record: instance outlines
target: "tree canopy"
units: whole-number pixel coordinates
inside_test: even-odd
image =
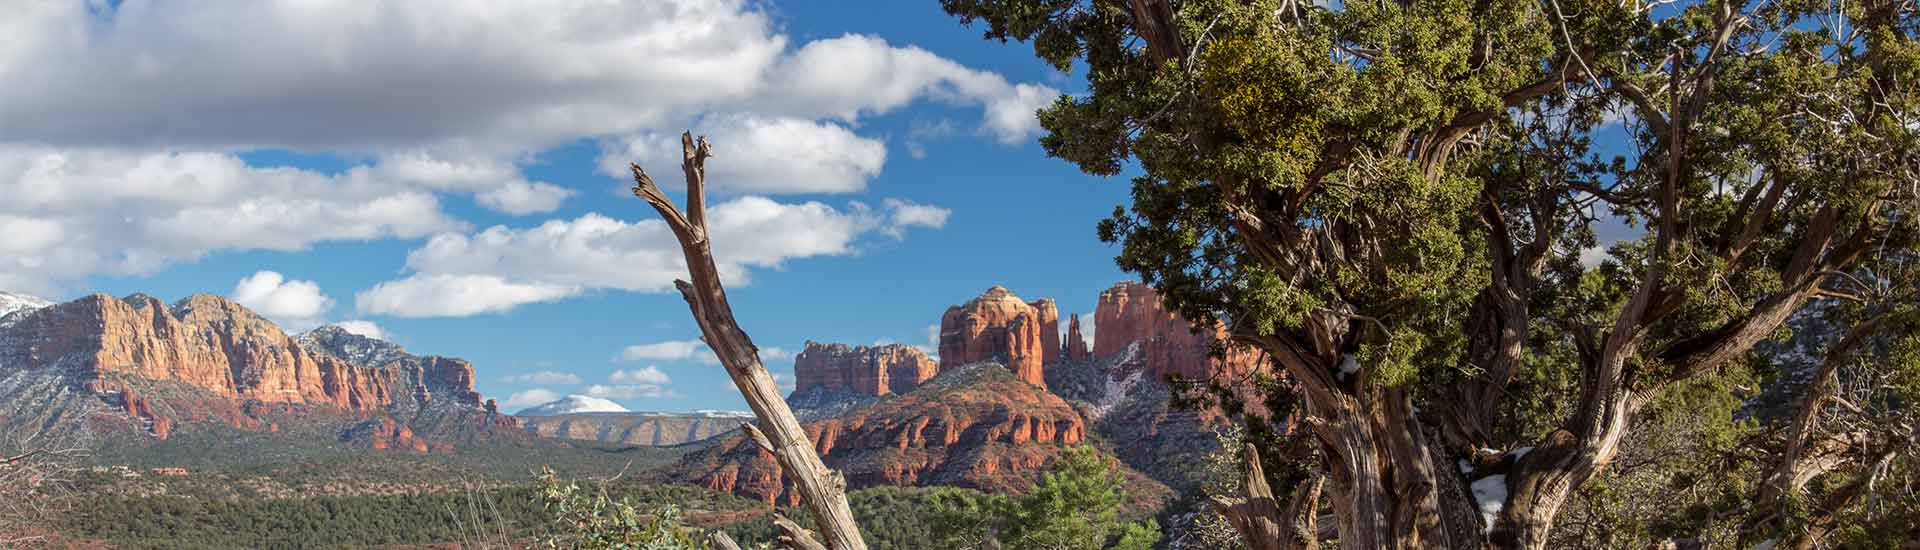
[[[1120,244],[1117,263],[1158,289],[1168,305],[1196,323],[1225,322],[1236,343],[1265,351],[1289,390],[1305,398],[1301,420],[1319,444],[1344,547],[1544,547],[1568,499],[1606,473],[1637,426],[1681,390],[1705,392],[1737,405],[1747,400],[1725,376],[1751,371],[1756,346],[1785,336],[1789,320],[1838,301],[1856,307],[1902,295],[1894,273],[1913,258],[1920,193],[1920,51],[1912,2],[1485,0],[1309,3],[1271,0],[942,0],[947,12],[983,28],[988,39],[1029,41],[1040,59],[1086,78],[1086,93],[1063,96],[1040,113],[1045,151],[1092,174],[1131,177],[1134,200],[1098,226],[1100,239]],[[1759,522],[1734,535],[1748,542],[1815,540],[1825,535],[1779,522]],[[1875,322],[1869,330],[1883,342],[1912,341],[1911,324]],[[1828,396],[1801,386],[1790,401],[1829,408]],[[1862,470],[1842,469],[1836,484]]]

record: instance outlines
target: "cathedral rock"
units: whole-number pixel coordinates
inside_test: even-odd
[[[941,371],[976,362],[999,361],[1010,369],[1021,379],[1036,385],[1044,386],[1043,368],[1047,355],[1042,333],[1055,331],[1042,326],[1057,326],[1057,313],[1044,317],[1042,311],[1005,288],[996,285],[966,303],[948,308],[942,318],[940,327],[939,366]],[[1052,300],[1044,300],[1048,313],[1053,312]]]

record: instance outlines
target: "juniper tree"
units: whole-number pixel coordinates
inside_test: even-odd
[[[1743,358],[1835,279],[1874,257],[1914,248],[1920,55],[1913,2],[1492,0],[1334,2],[1332,8],[1290,0],[942,0],[946,10],[995,39],[1029,41],[1040,59],[1085,76],[1087,93],[1062,97],[1039,113],[1045,151],[1094,175],[1132,177],[1133,202],[1099,225],[1099,237],[1120,245],[1117,264],[1157,288],[1168,306],[1197,323],[1224,322],[1236,343],[1263,349],[1304,398],[1305,424],[1318,441],[1341,544],[1347,548],[1545,547],[1555,517],[1574,490],[1609,467],[1639,413],[1665,393]],[[1623,225],[1631,235],[1602,248],[1598,228]]]

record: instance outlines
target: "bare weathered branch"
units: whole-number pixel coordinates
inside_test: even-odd
[[[813,532],[802,527],[783,515],[775,514],[774,521],[776,527],[780,533],[776,538],[776,543],[782,548],[794,550],[827,550],[813,537]]]
[[[838,550],[866,550],[846,499],[844,478],[825,467],[808,436],[760,360],[757,348],[735,320],[711,252],[705,215],[704,162],[710,155],[710,144],[703,136],[696,141],[690,132],[682,134],[682,167],[687,183],[687,214],[680,213],[648,174],[637,165],[632,165],[635,195],[646,201],[665,219],[682,247],[691,281],[674,281],[701,329],[704,343],[714,352],[758,419],[758,426],[747,426],[747,432],[756,444],[772,454],[822,531],[825,547],[816,542],[814,548]]]
[[[741,550],[740,546],[728,535],[723,531],[714,531],[709,536],[709,547],[713,550]]]

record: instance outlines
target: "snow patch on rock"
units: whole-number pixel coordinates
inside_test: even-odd
[[[51,306],[53,302],[36,296],[0,291],[0,328],[9,325],[14,321],[8,319],[10,315],[14,313],[34,310]],[[15,321],[19,317],[14,317]]]

